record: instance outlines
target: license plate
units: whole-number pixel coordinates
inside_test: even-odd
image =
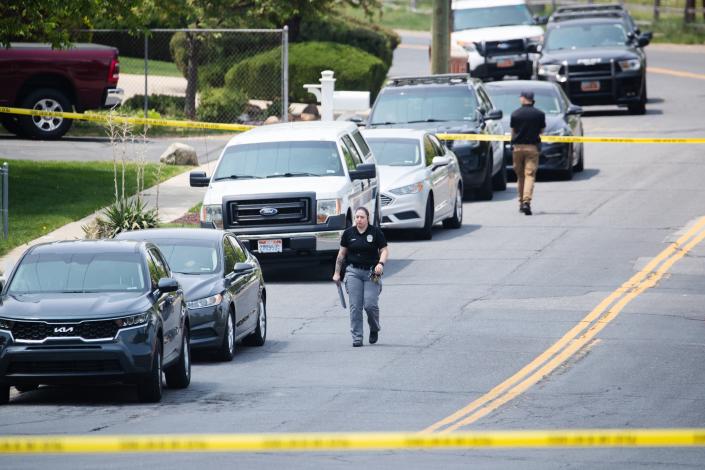
[[[600,89],[600,82],[598,81],[584,81],[582,82],[581,83],[581,90],[585,92],[590,92],[599,91]]]
[[[281,239],[272,239],[270,240],[258,240],[258,253],[281,253],[283,244]]]
[[[513,67],[514,65],[514,60],[510,59],[502,59],[497,62],[497,67],[500,68],[506,68]]]

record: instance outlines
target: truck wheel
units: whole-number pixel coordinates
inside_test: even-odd
[[[632,105],[628,106],[629,113],[635,115],[642,115],[646,113],[646,106],[647,98],[646,85],[645,83],[642,91],[639,103]]]
[[[55,140],[60,138],[68,131],[72,124],[72,120],[58,117],[38,116],[22,116],[19,120],[19,125],[21,129],[22,133],[33,139],[46,140]],[[59,112],[71,112],[71,104],[69,100],[63,92],[52,89],[46,88],[34,91],[24,98],[21,102],[21,107],[35,110]]]
[[[6,384],[0,384],[0,405],[8,404],[9,402],[10,390],[10,386]]]

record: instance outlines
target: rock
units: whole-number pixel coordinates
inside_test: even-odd
[[[160,162],[169,165],[187,165],[198,166],[198,159],[197,154],[194,148],[188,145],[181,143],[172,143],[160,157]]]
[[[279,118],[276,116],[270,116],[265,119],[264,124],[275,124],[280,122]]]

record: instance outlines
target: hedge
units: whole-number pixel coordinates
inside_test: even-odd
[[[302,102],[315,102],[315,97],[302,87],[307,83],[318,83],[322,70],[334,70],[336,80],[335,86],[337,90],[371,91],[371,100],[373,100],[383,85],[389,66],[377,57],[354,47],[330,42],[293,43],[289,48],[289,93],[291,101]],[[278,86],[273,86],[271,81],[263,79],[279,72],[280,60],[279,51],[275,50],[249,58],[232,67],[225,76],[225,87],[241,90],[252,99],[273,99],[281,94]]]
[[[219,88],[205,89],[201,95],[199,105],[197,109],[197,119],[201,121],[210,122],[236,122],[238,117],[242,114],[248,102],[247,97],[240,91],[225,87],[227,88]]]

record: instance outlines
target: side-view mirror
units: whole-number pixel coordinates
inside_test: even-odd
[[[161,278],[158,283],[158,290],[162,293],[176,292],[179,288],[178,280],[171,278]]]
[[[486,113],[485,116],[485,120],[498,120],[502,119],[503,115],[503,114],[502,110],[498,109],[492,109]]]
[[[365,120],[358,116],[353,116],[348,119],[349,121],[354,123],[358,126],[364,126],[365,124]]]
[[[205,172],[201,171],[194,171],[189,174],[190,184],[191,187],[206,187],[210,184],[210,179]]]
[[[376,177],[376,167],[374,163],[365,163],[357,166],[356,170],[352,170],[349,172],[351,180],[355,180],[372,179]]]
[[[532,18],[534,19],[534,23],[538,25],[544,25],[548,23],[548,17],[546,16],[542,16],[536,15]]]
[[[577,105],[571,104],[568,108],[566,112],[566,115],[582,115],[583,113],[583,108]]]
[[[652,33],[644,33],[637,38],[637,43],[638,47],[644,47],[650,44],[652,35]]]
[[[446,166],[450,164],[451,160],[449,157],[445,156],[435,156],[432,160],[432,168],[436,168]]]
[[[254,271],[254,266],[248,263],[245,263],[239,262],[234,265],[233,272],[237,275],[248,274]]]

